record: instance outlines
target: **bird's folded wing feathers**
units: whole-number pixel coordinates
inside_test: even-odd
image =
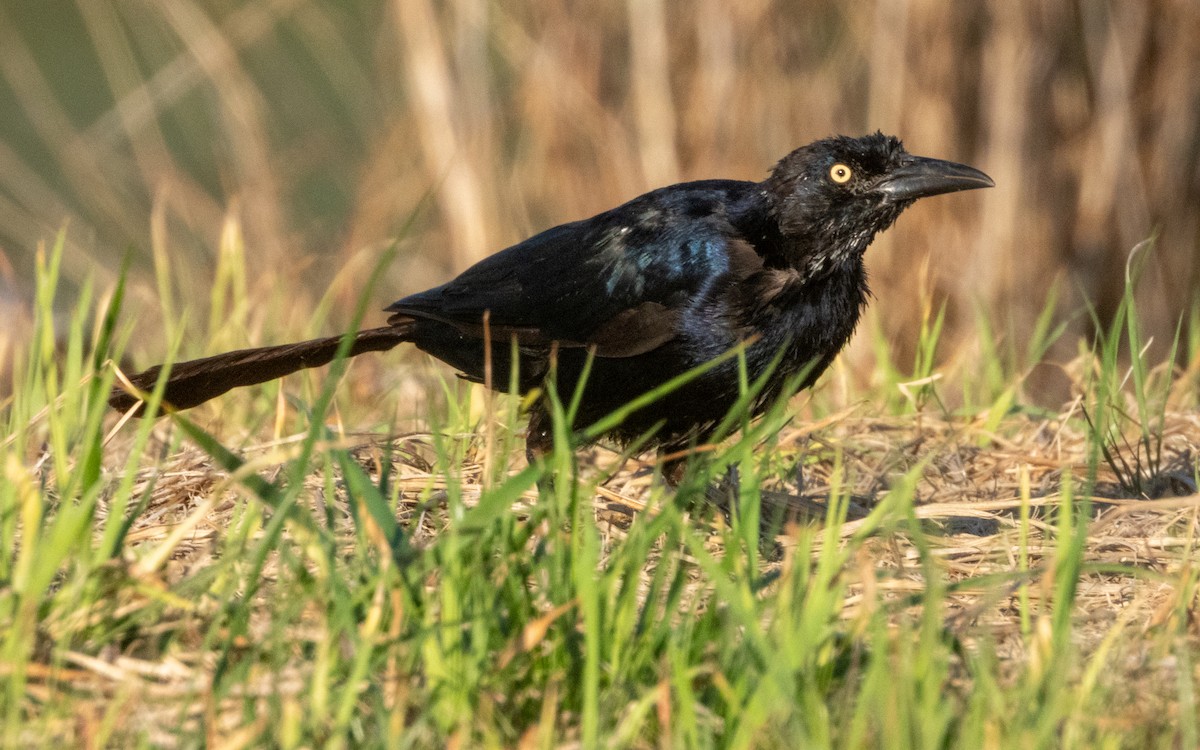
[[[708,213],[697,212],[692,201],[685,222],[672,215],[673,205],[654,200],[655,192],[642,197],[645,206],[610,211],[590,219],[555,227],[481,261],[447,284],[405,298],[386,308],[398,319],[408,316],[449,322],[466,335],[481,336],[485,310],[492,336],[515,336],[522,345],[594,346],[600,357],[628,357],[650,351],[674,338],[681,309],[731,278],[744,278],[762,268],[762,259],[724,218],[722,196],[709,188]]]

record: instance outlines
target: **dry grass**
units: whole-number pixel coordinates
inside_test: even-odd
[[[1054,596],[1058,531],[1054,517],[1062,508],[1064,474],[1078,482],[1088,474],[1087,439],[1069,413],[1050,418],[1012,417],[994,434],[983,434],[977,421],[925,413],[881,419],[844,412],[814,425],[786,428],[771,460],[803,467],[799,482],[764,493],[764,515],[786,508],[791,518],[761,572],[776,570],[796,553],[818,558],[826,552],[820,536],[798,549],[798,524],[824,523],[813,515],[841,485],[850,489],[851,516],[831,539],[841,545],[854,536],[896,481],[917,467],[913,515],[948,590],[943,625],[969,650],[982,639],[995,647],[1001,676],[1026,673],[1047,657],[1049,605]],[[141,473],[133,495],[152,487],[146,509],[135,517],[124,554],[124,573],[132,579],[104,609],[103,617],[118,617],[154,603],[167,609],[153,630],[177,637],[168,653],[70,651],[61,665],[32,662],[28,669],[30,696],[48,698],[50,691],[70,691],[78,701],[77,736],[88,736],[120,704],[121,730],[141,734],[157,746],[173,746],[181,728],[203,726],[211,739],[233,746],[260,736],[268,728],[245,717],[246,700],[281,700],[298,711],[312,675],[310,659],[299,654],[285,671],[250,679],[215,705],[194,700],[209,693],[214,656],[201,642],[198,623],[213,615],[212,602],[182,600],[171,587],[213,563],[214,539],[227,533],[245,502],[240,486],[199,450],[183,448]],[[1156,499],[1120,497],[1117,479],[1101,467],[1093,497],[1074,496],[1072,503],[1090,501],[1094,513],[1084,543],[1082,574],[1072,615],[1075,637],[1084,654],[1113,651],[1103,683],[1123,689],[1127,701],[1104,719],[1116,728],[1169,720],[1177,706],[1175,658],[1154,645],[1154,632],[1179,631],[1194,650],[1200,647],[1195,601],[1182,601],[1173,583],[1195,568],[1200,499],[1195,484],[1200,448],[1200,417],[1188,412],[1168,414],[1164,430],[1167,467]],[[907,618],[929,584],[913,534],[899,526],[874,535],[861,546],[846,569],[842,616],[852,634],[889,602],[909,604],[893,609],[890,620]],[[377,473],[388,453],[400,502],[396,514],[416,547],[434,539],[448,522],[443,492],[447,478],[434,470],[436,451],[428,434],[397,436],[353,434],[342,443],[369,472]],[[612,452],[596,447],[583,454],[584,474],[604,471],[612,476],[594,491],[594,514],[607,546],[618,542],[635,518],[654,513],[660,498],[650,492],[652,468],[642,456],[615,467]],[[484,441],[477,435],[457,435],[468,447],[457,471],[467,505],[483,491]],[[300,436],[247,446],[242,452],[252,470],[273,478]],[[331,514],[339,547],[358,543],[345,493],[338,491]],[[306,502],[323,504],[324,471],[307,479]],[[273,595],[271,564],[257,596],[265,605]],[[530,491],[511,510],[520,517],[538,497]],[[312,632],[295,632],[297,643],[321,639],[316,617]],[[724,520],[701,514],[694,523],[723,525]],[[46,622],[47,635],[70,624]],[[643,575],[652,575],[658,557],[648,560]],[[709,547],[723,555],[718,534]]]

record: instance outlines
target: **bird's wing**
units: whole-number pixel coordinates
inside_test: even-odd
[[[662,188],[590,219],[557,226],[483,260],[446,284],[405,298],[386,308],[397,319],[409,316],[443,321],[470,335],[480,335],[485,311],[493,335],[515,335],[523,345],[595,346],[598,357],[627,357],[653,350],[675,337],[681,310],[730,278],[744,278],[762,268],[762,259],[731,224],[726,213],[732,203],[750,196],[755,184],[735,181],[707,181]]]

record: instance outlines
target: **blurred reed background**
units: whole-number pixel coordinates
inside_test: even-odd
[[[143,366],[167,350],[158,301],[191,313],[184,355],[206,348],[199,332],[221,249],[243,245],[253,307],[242,311],[232,343],[271,343],[287,332],[308,333],[310,310],[332,285],[335,303],[327,332],[349,317],[363,277],[394,237],[402,243],[375,305],[440,282],[479,258],[555,223],[582,218],[672,181],[711,177],[758,179],[790,149],[827,134],[880,130],[901,135],[912,152],[968,162],[993,175],[997,189],[924,201],[869,251],[876,323],[901,354],[916,339],[922,296],[947,303],[947,355],[971,353],[979,313],[1013,337],[1028,329],[1057,281],[1064,315],[1091,299],[1103,317],[1117,305],[1128,250],[1152,234],[1159,242],[1139,291],[1140,313],[1157,342],[1167,342],[1196,299],[1200,243],[1200,6],[1196,0],[1021,0],[836,2],[832,0],[672,0],[492,2],[469,0],[372,2],[136,0],[0,3],[0,312],[9,322],[0,335],[0,370],[7,368],[32,291],[35,247],[67,227],[66,277],[77,286],[92,276],[102,290],[112,285],[125,252],[132,250],[134,293],[126,313],[144,325],[131,354]],[[873,351],[860,338],[849,355],[868,379]],[[1088,331],[1088,316],[1076,316],[1063,355]],[[173,270],[167,288],[154,285],[154,255]]]

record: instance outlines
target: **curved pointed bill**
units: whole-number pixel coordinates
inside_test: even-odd
[[[881,193],[887,202],[901,202],[946,193],[982,188],[993,187],[994,181],[980,170],[958,163],[925,157],[910,156],[896,169],[882,179],[875,187],[875,191]]]

